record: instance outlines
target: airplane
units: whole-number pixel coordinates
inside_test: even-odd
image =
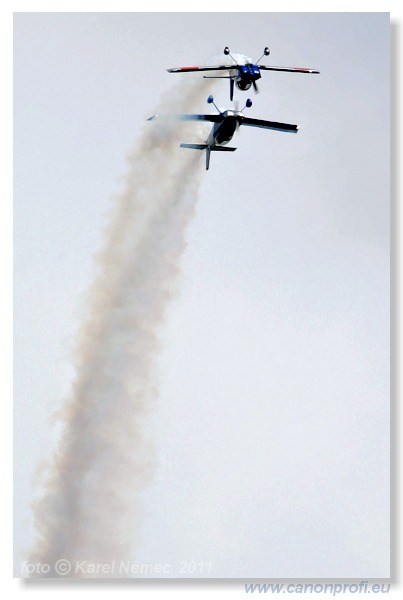
[[[167,120],[192,121],[209,121],[214,123],[205,143],[201,144],[189,143],[181,143],[180,147],[189,149],[206,150],[206,170],[209,169],[211,151],[235,151],[236,148],[226,146],[241,125],[269,129],[286,132],[297,133],[299,129],[298,125],[263,120],[246,117],[241,111],[233,110],[226,110],[222,113],[214,102],[214,98],[211,94],[207,99],[207,103],[214,105],[219,114],[189,114],[167,115],[154,115],[146,120],[150,121],[159,118]],[[252,106],[252,100],[248,99],[244,108]]]
[[[230,53],[230,48],[224,47],[224,54],[231,57],[236,65],[198,66],[188,66],[166,69],[170,73],[202,71],[212,71],[225,70],[229,71],[229,75],[225,76],[204,76],[204,78],[225,78],[230,80],[230,100],[233,100],[234,87],[235,83],[238,89],[244,91],[249,90],[252,85],[256,93],[259,91],[256,83],[261,77],[261,70],[319,74],[320,72],[315,69],[299,67],[287,67],[269,66],[257,64],[264,56],[268,56],[270,52],[269,48],[265,46],[262,56],[254,63],[238,64],[234,57]]]

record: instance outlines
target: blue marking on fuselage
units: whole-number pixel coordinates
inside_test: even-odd
[[[241,65],[239,67],[239,72],[242,78],[254,81],[258,80],[261,76],[260,70],[258,66],[250,63],[249,64]]]

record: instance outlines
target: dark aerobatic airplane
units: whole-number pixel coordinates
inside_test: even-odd
[[[299,67],[286,67],[270,66],[252,63],[238,64],[234,57],[230,53],[229,47],[224,47],[224,54],[230,56],[235,64],[231,65],[201,66],[187,66],[167,69],[168,72],[173,73],[200,71],[221,71],[225,70],[229,71],[229,75],[223,76],[203,76],[206,78],[221,78],[230,80],[230,100],[233,101],[234,84],[239,90],[246,91],[253,85],[255,92],[259,92],[256,81],[261,78],[260,70],[318,74],[320,72],[315,69]],[[263,53],[256,63],[264,56],[269,56],[270,50],[266,46]]]
[[[210,105],[212,102],[220,114],[208,114],[204,115],[198,114],[158,115],[150,116],[149,121],[159,118],[167,120],[192,121],[208,121],[214,123],[205,143],[199,144],[181,143],[179,147],[200,150],[206,150],[206,170],[209,170],[210,156],[211,151],[235,151],[237,148],[225,146],[230,142],[238,128],[243,125],[286,132],[297,133],[299,128],[298,125],[276,122],[245,117],[241,111],[229,110],[221,112],[215,104],[213,96],[210,95],[206,100]],[[245,106],[249,108],[252,106],[252,101],[248,99]]]

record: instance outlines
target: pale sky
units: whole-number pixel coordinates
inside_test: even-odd
[[[150,563],[212,562],[210,577],[331,578],[377,578],[389,576],[389,19],[388,13],[240,13],[228,14],[189,13],[67,14],[15,14],[14,44],[15,146],[15,569],[33,538],[30,505],[33,493],[32,477],[41,459],[51,454],[55,437],[49,418],[68,395],[72,378],[71,351],[83,311],[83,296],[92,279],[94,254],[102,245],[102,230],[111,198],[120,191],[126,156],[158,103],[161,95],[181,78],[201,77],[197,74],[167,74],[168,67],[216,62],[225,45],[256,60],[268,44],[272,54],[261,63],[318,68],[320,76],[264,72],[259,95],[237,92],[241,107],[250,95],[249,116],[300,124],[298,136],[245,128],[234,138],[235,153],[215,153],[203,178],[196,214],[190,226],[175,297],[162,332],[163,351],[156,358],[159,394],[148,424],[157,459],[155,478],[143,496],[147,514],[133,560]],[[217,105],[229,107],[228,81],[214,87]],[[200,112],[210,111],[205,98],[200,98]]]

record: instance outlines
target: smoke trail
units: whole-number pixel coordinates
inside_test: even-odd
[[[155,395],[153,369],[158,343],[157,332],[170,298],[184,244],[184,232],[194,210],[200,178],[204,172],[203,153],[178,149],[179,140],[204,141],[195,124],[146,123],[135,150],[129,156],[129,171],[124,192],[115,200],[103,249],[97,259],[95,280],[89,292],[87,316],[80,332],[75,363],[76,373],[71,396],[59,414],[64,426],[59,447],[48,472],[44,495],[34,506],[38,540],[28,562],[50,564],[50,572],[37,576],[54,577],[63,576],[54,566],[59,559],[66,559],[73,565],[78,561],[104,563],[130,559],[131,542],[141,522],[141,491],[153,474],[153,452],[142,436],[145,415],[153,404]],[[165,98],[161,107],[164,111],[185,112],[195,110],[197,100],[211,88],[211,82],[201,79],[183,81]],[[73,569],[64,576],[81,577]]]

